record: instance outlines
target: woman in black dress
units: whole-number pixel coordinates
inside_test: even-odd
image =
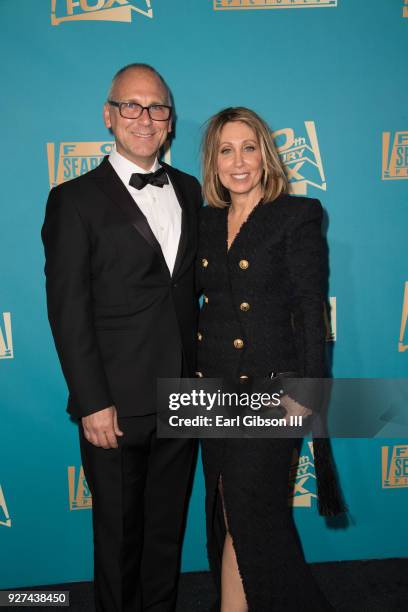
[[[200,239],[197,276],[204,298],[198,333],[198,376],[245,380],[249,377],[266,377],[271,372],[296,372],[305,377],[323,377],[325,334],[323,311],[326,266],[321,234],[322,207],[317,200],[287,195],[287,181],[267,125],[252,111],[239,107],[222,110],[209,121],[203,144],[203,172],[204,196],[209,205],[201,210]],[[332,609],[318,587],[302,554],[288,501],[288,483],[290,463],[296,439],[208,439],[201,441],[206,487],[206,515],[209,562],[220,598],[215,609],[222,612],[323,611]],[[318,439],[314,445],[320,512],[328,516],[342,511],[330,461],[328,440]],[[311,410],[287,396],[282,401],[288,415],[309,415]]]

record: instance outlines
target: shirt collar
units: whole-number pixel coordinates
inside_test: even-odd
[[[110,154],[108,159],[112,166],[123,182],[126,186],[130,184],[129,183],[130,178],[133,173],[145,173],[154,172],[161,167],[159,163],[157,157],[152,166],[149,170],[145,170],[129,160],[122,155],[114,148]]]

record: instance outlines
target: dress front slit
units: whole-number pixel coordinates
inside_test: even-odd
[[[221,495],[218,486],[220,475],[222,479],[224,507],[248,606],[250,612],[270,612],[310,610],[321,612],[332,610],[316,583],[310,568],[305,561],[288,502],[288,486],[291,457],[297,440],[291,439],[224,439],[224,440],[202,440],[204,470],[207,489],[207,536],[209,560],[217,591],[220,597],[223,546],[227,532]],[[223,447],[219,455],[224,460],[222,466],[214,467],[214,445]],[[220,598],[213,610],[219,612]]]

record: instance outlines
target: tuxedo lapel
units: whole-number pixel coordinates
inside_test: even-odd
[[[182,264],[185,253],[187,247],[189,226],[188,217],[188,211],[187,202],[188,196],[185,190],[179,174],[169,165],[162,162],[160,163],[165,169],[170,179],[182,211],[181,224],[181,230],[179,243],[174,266],[173,270],[172,277],[176,276]]]
[[[113,202],[120,207],[122,211],[134,227],[156,252],[164,258],[161,247],[150,227],[146,218],[111,165],[106,156],[101,164],[93,172],[93,177],[97,182],[100,187]]]

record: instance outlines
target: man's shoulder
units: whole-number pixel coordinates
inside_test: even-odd
[[[114,171],[106,156],[99,166],[83,174],[59,184],[52,188],[49,194],[47,208],[64,210],[73,206],[78,212],[82,213],[95,207],[99,201],[100,190],[98,185],[99,179],[109,178]]]
[[[54,191],[62,194],[77,193],[82,190],[86,189],[93,184],[93,179],[97,177],[101,173],[99,166],[83,174],[63,182],[57,185],[53,189]]]

